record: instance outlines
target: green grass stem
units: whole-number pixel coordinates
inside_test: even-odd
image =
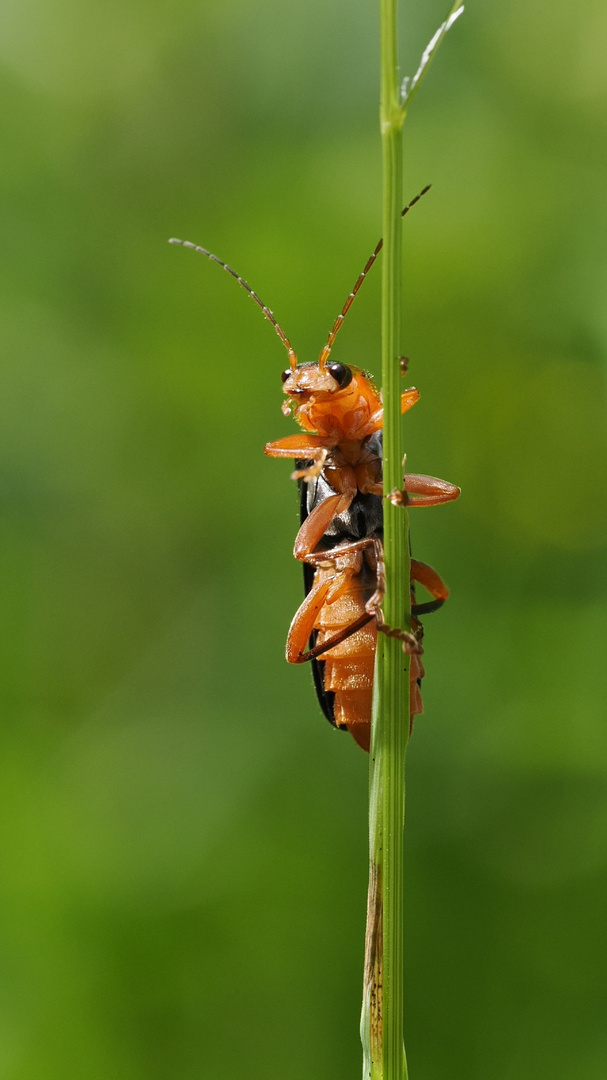
[[[409,657],[404,654],[401,643],[380,633],[377,642],[370,764],[370,863],[361,1036],[363,1047],[363,1080],[407,1080],[408,1075],[404,1041],[404,880],[405,758],[409,727]],[[397,0],[380,0],[381,97],[380,114],[383,166],[382,385],[384,413],[383,461],[384,493],[403,488],[403,442],[400,407],[400,345],[402,273],[401,212],[404,203],[402,133],[406,111],[444,35],[464,8],[458,1],[425,50],[414,79],[400,83],[397,50]],[[385,622],[391,627],[404,629],[410,625],[410,567],[407,510],[384,501],[384,553],[386,588],[383,610]]]

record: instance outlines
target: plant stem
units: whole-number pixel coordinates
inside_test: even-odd
[[[404,889],[405,755],[409,732],[409,660],[397,639],[378,634],[376,656],[370,762],[370,862],[361,1035],[363,1047],[363,1080],[408,1080],[403,1032],[404,1012]],[[400,377],[401,217],[403,194],[402,130],[407,110],[443,38],[464,9],[461,0],[455,0],[447,16],[427,46],[412,80],[407,79],[400,90],[397,50],[397,0],[380,0],[381,97],[380,110],[383,164],[383,226],[384,250],[382,297],[383,482],[385,495],[403,487],[403,446],[400,419]],[[384,534],[385,590],[383,612],[386,625],[405,630],[410,626],[410,565],[407,509],[384,500]]]
[[[363,1080],[408,1080],[404,1046],[403,883],[404,776],[405,754],[409,728],[408,660],[399,641],[378,633],[370,770],[370,871],[367,918],[365,974],[361,1028],[364,1055]],[[381,0],[381,98],[380,111],[383,163],[383,220],[384,254],[382,288],[382,386],[384,413],[383,480],[385,493],[402,488],[403,445],[400,418],[400,378],[401,214],[403,203],[402,131],[405,113],[401,100],[397,56],[397,0]],[[410,618],[409,588],[410,566],[406,509],[384,501],[384,548],[386,591],[383,606],[385,621],[392,627],[405,628]]]

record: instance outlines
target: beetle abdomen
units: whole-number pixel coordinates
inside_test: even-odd
[[[374,670],[378,631],[375,621],[371,621],[323,654],[318,677],[322,679],[325,702],[331,702],[331,721],[338,728],[349,731],[355,740],[365,751],[369,751],[370,741]],[[314,644],[318,646],[355,622],[365,614],[365,605],[375,589],[375,576],[364,561],[361,571],[352,578],[345,592],[334,603],[325,603],[320,610],[314,624]],[[421,683],[425,673],[420,654],[413,654],[409,659],[410,701],[410,731],[413,726],[414,717],[422,712]],[[315,581],[334,576],[334,568],[317,568]],[[420,622],[414,618],[411,624],[415,634],[421,633]]]
[[[324,668],[324,691],[334,694],[333,705],[333,719],[336,726],[350,731],[357,742],[365,749],[369,749],[375,651],[377,639],[377,630],[375,622],[372,621],[323,654]],[[315,625],[317,645],[321,644],[365,614],[365,604],[374,591],[374,578],[365,563],[360,573],[352,578],[346,591],[333,603],[324,605],[318,615]],[[318,569],[318,575],[333,574],[330,570]]]

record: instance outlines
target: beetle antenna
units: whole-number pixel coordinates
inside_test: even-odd
[[[336,320],[319,357],[319,368],[324,368],[334,343],[335,339],[352,304],[365,278],[381,250],[383,246],[383,238],[381,238],[358,278],[341,311]],[[430,189],[430,183],[410,201],[401,213],[401,217],[405,216],[413,207]]]
[[[297,358],[291,343],[270,309],[266,306],[258,295],[241,276],[236,273],[230,266],[215,255],[203,247],[190,242],[175,238],[170,238],[169,244],[178,244],[186,248],[191,249],[203,255],[221,267],[243,287],[260,309],[265,317],[271,323],[287,352],[291,369],[295,370],[297,363]]]

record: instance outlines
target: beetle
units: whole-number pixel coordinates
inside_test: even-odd
[[[405,506],[431,506],[457,499],[461,489],[445,481],[420,474],[404,474],[402,491],[384,493],[382,479],[382,435],[383,413],[381,395],[371,376],[359,367],[328,361],[334,342],[353,301],[384,243],[380,240],[358,278],[334,324],[317,362],[298,363],[296,353],[279,322],[253,289],[231,267],[202,246],[173,238],[171,242],[197,251],[220,266],[246,290],[274,328],[287,352],[289,365],[282,375],[284,394],[283,413],[294,417],[304,432],[267,443],[263,451],[269,456],[295,459],[296,467],[292,477],[300,483],[301,525],[294,544],[294,557],[303,563],[306,597],[290,624],[285,655],[290,663],[312,662],[315,687],[322,710],[333,725],[351,732],[358,745],[369,751],[374,661],[378,631],[399,638],[410,657],[410,720],[422,711],[420,686],[424,671],[421,659],[423,630],[418,617],[442,606],[449,593],[438,573],[425,563],[411,559],[411,620],[408,630],[396,630],[385,624],[381,608],[384,590],[382,497]],[[414,386],[401,393],[401,413],[407,412],[420,397]],[[432,600],[417,605],[414,584],[422,584],[431,594]],[[428,190],[427,186],[402,210],[404,216]],[[404,374],[407,362],[403,359],[400,364]]]
[[[449,593],[438,573],[426,564],[411,559],[412,617],[410,629],[399,632],[385,625],[380,607],[384,592],[382,480],[381,397],[370,377],[355,367],[337,371],[333,389],[319,363],[294,367],[285,381],[285,392],[295,396],[294,415],[301,425],[314,431],[268,443],[264,451],[270,456],[296,458],[298,466],[294,474],[301,484],[301,524],[294,546],[294,556],[303,562],[306,598],[293,618],[287,640],[286,657],[291,664],[312,661],[317,697],[326,716],[336,727],[348,730],[363,749],[369,750],[374,662],[378,630],[401,639],[405,652],[410,653],[410,719],[422,711],[420,685],[423,676],[420,616],[441,607]],[[459,488],[435,477],[405,473],[403,491],[389,494],[393,501],[412,506],[437,505],[459,497]],[[423,604],[416,604],[414,583],[423,584],[433,599]],[[402,394],[401,409],[406,412],[420,396],[414,388]]]

